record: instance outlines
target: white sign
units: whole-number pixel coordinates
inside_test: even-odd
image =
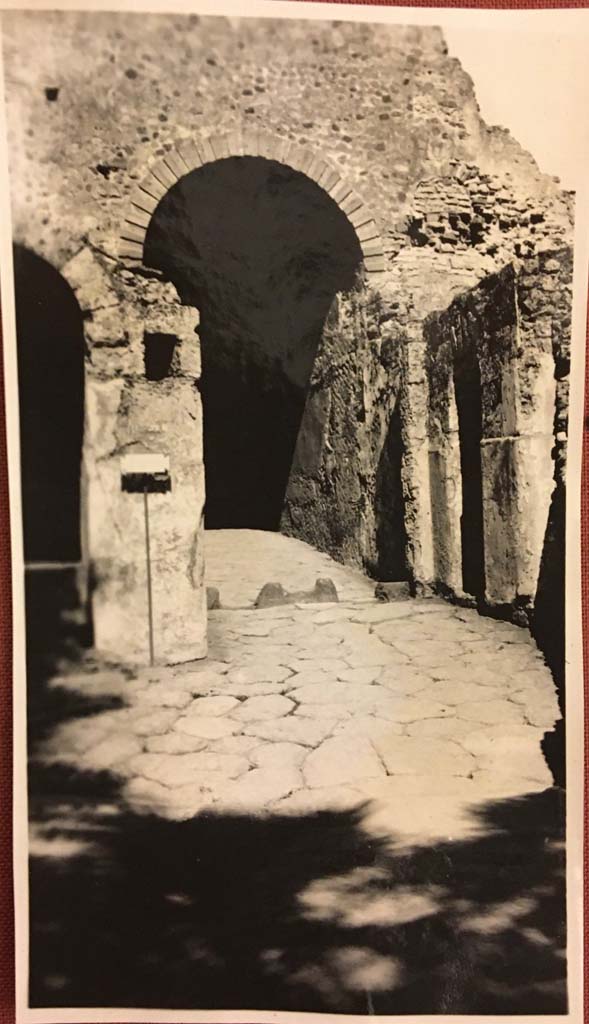
[[[121,458],[121,472],[123,475],[132,474],[157,474],[164,473],[169,471],[169,457],[160,453],[149,453],[145,452],[126,455]]]

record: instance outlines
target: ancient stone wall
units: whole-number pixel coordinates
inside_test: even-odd
[[[357,236],[363,262],[358,287],[336,298],[313,375],[283,516],[283,529],[382,576],[406,573],[415,581],[443,580],[455,590],[460,584],[454,532],[459,499],[449,491],[453,471],[443,467],[452,417],[431,433],[438,382],[427,356],[433,327],[424,323],[468,290],[513,265],[518,281],[511,290],[509,341],[538,356],[545,376],[555,356],[534,330],[565,333],[570,297],[566,288],[552,313],[536,309],[548,300],[551,269],[572,239],[571,199],[505,131],[482,123],[470,78],[449,54],[440,29],[329,22],[70,12],[4,12],[3,19],[15,239],[59,268],[79,293],[92,288],[97,264],[101,269],[100,295],[117,295],[94,309],[80,299],[87,321],[88,365],[88,507],[98,480],[94,450],[113,467],[109,490],[113,521],[127,513],[115,493],[115,454],[121,445],[180,446],[192,432],[193,444],[182,450],[180,475],[194,490],[190,536],[175,536],[188,556],[169,570],[168,599],[175,579],[190,580],[187,602],[200,601],[192,569],[203,560],[191,525],[200,519],[203,497],[200,402],[195,387],[199,357],[193,313],[184,314],[176,297],[172,327],[162,329],[160,311],[152,323],[145,295],[144,243],[155,211],[166,194],[194,168],[244,154],[277,161],[311,177],[348,218]],[[181,344],[165,380],[148,381],[138,339],[144,331],[176,337]],[[121,597],[113,551],[109,569],[106,521],[88,528],[88,551],[112,608]],[[538,537],[528,557],[528,575],[488,596],[500,601],[533,593]],[[558,465],[566,426],[566,358],[559,356],[556,401]],[[125,411],[132,394],[140,407],[153,394],[168,397],[158,409],[163,431]],[[387,504],[394,522],[402,504],[405,560],[399,558],[385,523]],[[546,463],[545,403],[537,412],[523,403],[517,415],[530,421],[510,450],[523,448],[523,436],[534,436],[533,416],[542,414]],[[195,623],[193,650],[202,650],[203,610],[185,619]],[[138,531],[122,562],[141,562]],[[188,435],[172,426],[173,409],[187,417]],[[399,486],[390,488],[390,469],[399,461]],[[506,447],[489,443],[486,458]],[[520,370],[535,376],[523,355]],[[178,352],[192,364],[183,371]],[[503,428],[485,440],[508,436]]]
[[[445,312],[428,317],[425,332],[428,348],[429,417],[428,421],[434,549],[434,580],[445,590],[461,595],[464,581],[464,520],[476,515],[472,504],[465,503],[464,440],[460,432],[459,377],[466,358],[471,357],[478,372],[482,517],[481,541],[484,552],[484,590],[478,596],[489,607],[511,606],[533,616],[542,568],[546,563],[555,528],[555,507],[560,506],[566,443],[566,396],[570,339],[571,250],[552,248],[545,240],[534,254],[485,279],[484,283],[456,298]],[[541,587],[550,589],[554,609],[563,608],[564,595],[555,578],[552,588],[546,579]],[[559,538],[562,562],[564,532]]]
[[[155,646],[157,660],[179,661],[206,655],[206,614],[201,536],[204,500],[200,395],[196,386],[201,369],[194,331],[199,317],[195,310],[179,304],[173,286],[154,275],[123,270],[116,274],[107,260],[84,248],[62,268],[84,314],[87,346],[86,375],[86,412],[83,464],[84,517],[83,544],[90,570],[94,638],[98,649],[116,654],[123,650],[128,661],[145,661],[149,650],[144,511],[142,495],[122,492],[121,459],[126,455],[147,452],[170,455],[171,492],[149,495]],[[151,332],[175,339],[169,374],[162,380],[147,380],[145,340]]]
[[[287,490],[282,529],[349,563],[361,565],[378,578],[406,578],[405,553],[398,550],[398,531],[403,531],[402,493],[392,493],[390,507],[382,508],[382,500],[389,478],[383,467],[395,438],[386,438],[395,428],[393,419],[400,387],[402,339],[392,312],[384,305],[378,292],[360,277],[355,289],[337,297],[329,314],[316,360]],[[398,501],[396,515],[392,502]],[[394,474],[394,465],[385,467]]]

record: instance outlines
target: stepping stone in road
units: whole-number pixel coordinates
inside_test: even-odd
[[[271,582],[264,584],[254,603],[255,608],[265,608],[288,604],[338,602],[338,596],[336,588],[332,580],[328,578],[318,578],[312,591],[305,591],[289,592],[285,590],[281,583]]]

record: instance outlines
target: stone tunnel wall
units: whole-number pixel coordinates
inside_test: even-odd
[[[87,325],[88,387],[111,393],[181,393],[181,381],[168,380],[147,383],[136,345],[121,344],[121,316],[139,324],[148,306],[131,298],[132,281],[146,280],[138,241],[120,242],[132,195],[151,168],[168,157],[166,180],[171,184],[180,174],[175,149],[228,131],[250,139],[260,132],[274,141],[273,156],[299,146],[336,168],[370,208],[382,254],[366,255],[365,270],[379,269],[334,303],[312,381],[283,518],[283,528],[347,560],[390,575],[406,572],[415,581],[433,582],[440,574],[430,494],[430,387],[425,322],[430,315],[446,310],[455,298],[512,264],[520,275],[515,290],[517,302],[550,294],[538,281],[541,260],[560,262],[572,236],[572,200],[504,130],[487,127],[481,120],[471,80],[448,51],[439,28],[171,15],[4,11],[3,16],[14,239],[46,259],[71,281],[71,261],[86,253],[77,285],[92,284],[95,262],[114,289],[125,292],[121,305],[94,311]],[[378,491],[384,441],[390,437],[399,468],[406,564],[392,553],[379,565],[383,508],[399,505],[399,495]],[[112,436],[116,422],[130,445],[143,437],[144,423],[126,435],[120,422],[125,405],[114,399],[87,405],[97,414],[87,431],[90,467],[95,436]],[[192,464],[196,520],[202,504],[201,417],[192,369],[181,400],[195,437]],[[555,419],[560,454],[566,416],[566,360],[559,356]],[[106,533],[90,528],[89,555],[107,591]],[[203,555],[193,537],[185,539],[189,555],[173,571],[185,579]],[[197,341],[191,328],[189,341],[182,321],[171,331],[198,362]],[[202,649],[203,613],[194,614],[195,650]],[[566,321],[571,299],[566,291],[553,323]],[[128,549],[123,562],[142,561],[138,548]],[[519,338],[529,337],[523,315]],[[180,443],[173,431],[168,443]]]
[[[314,367],[287,490],[282,529],[345,562],[358,564],[379,579],[405,579],[407,574],[402,493],[400,478],[400,424],[395,416],[401,381],[402,338],[392,312],[383,304],[380,294],[362,277],[354,290],[336,297],[328,317]]]

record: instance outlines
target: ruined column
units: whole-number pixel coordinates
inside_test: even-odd
[[[101,652],[126,662],[145,663],[149,657],[145,529],[143,495],[123,492],[121,479],[122,459],[129,454],[160,454],[169,460],[170,492],[149,494],[149,503],[155,661],[169,664],[206,656],[206,603],[203,552],[204,469],[202,451],[202,408],[197,384],[200,374],[200,354],[197,334],[198,311],[181,305],[174,287],[153,272],[137,267],[128,269],[84,249],[63,269],[86,316],[86,413],[83,464],[85,504],[85,549],[89,565],[94,646]]]

